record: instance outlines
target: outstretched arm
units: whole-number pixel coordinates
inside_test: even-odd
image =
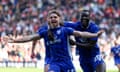
[[[34,35],[25,36],[22,38],[15,39],[8,37],[4,37],[4,39],[8,39],[8,42],[11,43],[22,43],[31,41],[40,39],[40,38],[39,34],[32,34]]]
[[[97,41],[92,40],[87,43],[82,43],[76,42],[76,45],[80,46],[88,48],[86,47],[91,48],[96,44]]]
[[[74,30],[73,35],[77,37],[90,38],[99,36],[105,31],[101,30],[96,33],[85,32],[75,31]]]

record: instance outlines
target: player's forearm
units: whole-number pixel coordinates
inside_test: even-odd
[[[97,33],[93,33],[85,32],[74,31],[74,35],[78,37],[82,37],[87,38],[97,37],[99,35]]]
[[[24,37],[26,38],[22,38],[13,40],[14,43],[22,43],[32,41],[32,39],[28,38]]]
[[[11,43],[22,43],[31,41],[35,40],[40,39],[39,35],[28,35],[30,36],[26,36],[22,38],[11,40]]]
[[[35,46],[37,42],[37,40],[34,40],[32,43],[32,53],[34,53]]]
[[[84,38],[88,38],[99,37],[104,31],[105,30],[101,30],[96,33],[84,32],[76,31],[75,30],[73,34],[76,36],[83,37]]]
[[[15,43],[22,43],[32,41],[32,38],[28,37],[22,37],[24,38],[15,39],[10,42],[13,43],[11,42]]]
[[[97,35],[99,34],[95,33],[83,32],[82,34],[81,32],[81,37],[90,38],[99,36]]]
[[[85,47],[89,47],[90,48],[94,46],[93,44],[87,43],[85,44],[76,42],[77,47],[78,46]]]

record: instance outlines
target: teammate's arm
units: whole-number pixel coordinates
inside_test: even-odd
[[[87,43],[86,42],[84,43],[77,43],[77,45],[87,48],[91,48],[95,46],[96,43],[98,38],[97,37],[93,37],[92,39],[91,37]],[[90,32],[92,33],[96,33],[100,30],[98,26],[95,24],[91,27]]]
[[[84,47],[89,47],[89,48],[94,46],[95,45],[97,41],[92,40],[87,43],[80,43],[76,42],[76,45]]]
[[[101,30],[96,33],[83,32],[77,31],[75,31],[74,30],[73,35],[77,37],[90,38],[100,36],[103,32],[103,30]]]

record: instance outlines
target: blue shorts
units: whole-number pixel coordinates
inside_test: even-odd
[[[49,68],[48,72],[49,71],[60,72],[76,72],[74,67],[72,63],[72,61],[64,60],[62,61],[57,62],[59,61],[56,62],[51,62]]]
[[[96,55],[97,57],[92,58],[85,60],[78,59],[80,60],[80,65],[84,72],[93,72],[97,69],[95,68],[100,64],[104,63],[104,62],[101,56],[100,55]]]
[[[115,65],[120,64],[120,58],[116,58],[114,59]]]

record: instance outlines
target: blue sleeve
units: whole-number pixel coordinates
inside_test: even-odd
[[[74,29],[73,29],[69,27],[65,27],[65,33],[68,35],[73,35]]]
[[[45,31],[48,29],[43,28],[39,28],[38,32],[36,33],[38,33],[40,37],[44,37],[45,33]]]
[[[43,32],[43,31],[48,29],[48,26],[46,24],[40,27],[39,28],[37,32],[38,34],[42,32]]]
[[[93,24],[91,28],[91,33],[97,33],[99,31],[99,27],[95,24]],[[98,37],[93,37],[95,38],[90,38],[90,40],[92,40],[97,41]]]
[[[64,23],[64,27],[69,27],[74,28],[75,23],[71,21],[65,21]]]
[[[111,50],[112,53],[114,53],[114,47],[112,47]]]
[[[43,30],[47,30],[48,28],[48,26],[46,25],[42,26],[38,29],[38,33],[39,32]]]

